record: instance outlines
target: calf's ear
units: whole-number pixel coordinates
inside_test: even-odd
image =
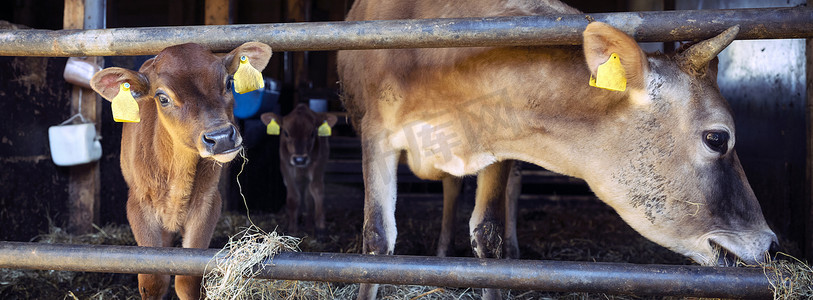
[[[104,98],[112,102],[113,98],[119,93],[120,85],[126,82],[130,84],[130,90],[137,95],[145,95],[149,90],[149,83],[146,77],[138,72],[122,68],[115,67],[111,67],[98,72],[91,78],[91,87]],[[137,99],[141,97],[134,97]]]
[[[626,74],[626,83],[628,87],[639,88],[644,88],[644,75],[649,71],[649,67],[646,56],[636,42],[629,36],[625,33],[607,24],[599,22],[590,22],[583,33],[584,44],[583,45],[586,62],[591,75],[595,77],[599,66],[607,61],[613,53],[617,54]]]
[[[275,113],[271,112],[266,112],[261,115],[261,121],[262,121],[264,125],[268,125],[271,121],[273,119],[274,121],[275,119],[277,123],[281,125],[282,121],[282,119],[278,117]]]
[[[242,56],[247,56],[251,65],[259,71],[262,71],[268,63],[272,55],[272,51],[271,47],[263,43],[257,42],[247,42],[232,51],[227,55],[222,58],[229,74],[234,74],[239,66],[240,58]]]
[[[324,114],[324,116],[323,120],[327,121],[327,122],[330,127],[334,127],[334,126],[337,122],[337,116],[333,114],[331,114],[327,113],[329,114]]]

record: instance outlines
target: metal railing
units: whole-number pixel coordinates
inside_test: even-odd
[[[582,43],[582,31],[591,20],[609,23],[642,42],[661,42],[695,40],[709,38],[734,25],[742,26],[736,39],[813,38],[813,8],[789,8],[665,11],[476,18],[362,21],[358,22],[324,22],[236,25],[125,28],[90,30],[0,30],[0,56],[103,56],[156,54],[165,47],[188,42],[196,42],[216,51],[228,51],[247,41],[259,41],[269,44],[276,51],[297,51],[320,50],[495,46],[548,45],[573,45]]]
[[[770,280],[760,268],[736,268],[669,265],[637,265],[633,264],[524,260],[508,260],[450,257],[436,257],[318,253],[283,252],[276,255],[259,274],[258,278],[353,283],[375,283],[530,290],[582,292],[622,294],[705,297],[718,298],[769,298],[772,294]],[[152,248],[148,247],[84,245],[0,242],[0,268],[34,269],[95,272],[203,275],[211,259],[217,255],[218,249]]]

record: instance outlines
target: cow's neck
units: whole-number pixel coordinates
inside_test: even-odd
[[[487,50],[471,49],[464,59],[447,57],[453,64],[443,63],[447,66],[414,73],[419,75],[416,79],[433,88],[414,91],[410,98],[419,99],[433,99],[432,102],[418,101],[423,106],[414,108],[416,112],[440,115],[435,125],[439,126],[448,121],[462,124],[460,130],[469,143],[470,155],[491,156],[498,160],[515,159],[527,161],[567,175],[580,176],[576,170],[569,168],[568,162],[585,146],[584,139],[603,121],[623,105],[624,93],[610,91],[588,86],[590,76],[580,47],[541,48],[516,47]],[[441,54],[437,61],[427,63],[437,66],[443,58]],[[454,112],[450,118],[443,117],[449,112]],[[437,103],[447,103],[442,109]],[[438,94],[427,94],[423,91],[431,91]],[[408,119],[423,119],[419,116]]]
[[[558,172],[582,178],[585,176],[574,166],[585,163],[577,158],[589,157],[597,146],[590,137],[615,116],[619,115],[618,111],[627,109],[626,94],[588,86],[590,76],[580,47],[576,51],[556,49],[548,52],[540,51],[534,55],[529,55],[532,60],[541,62],[546,61],[543,56],[555,58],[550,63],[532,64],[525,65],[526,78],[537,81],[536,85],[530,81],[527,85],[519,85],[512,98],[514,104],[527,112],[524,120],[518,120],[525,125],[523,133],[509,143],[498,143],[498,151],[508,157],[528,161]],[[541,75],[533,76],[534,72]]]

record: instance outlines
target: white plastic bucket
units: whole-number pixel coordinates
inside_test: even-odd
[[[82,124],[54,126],[49,127],[49,141],[52,159],[56,165],[63,166],[72,166],[92,162],[97,160],[101,157],[102,151],[100,142],[96,139],[96,132],[94,124],[90,123]]]

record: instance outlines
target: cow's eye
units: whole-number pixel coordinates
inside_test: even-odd
[[[715,130],[716,131],[707,131],[703,132],[703,136],[704,142],[710,149],[724,155],[727,151],[729,138],[730,137],[728,132]]]
[[[285,137],[289,137],[289,134],[287,130],[284,130],[283,132],[285,136]]]

